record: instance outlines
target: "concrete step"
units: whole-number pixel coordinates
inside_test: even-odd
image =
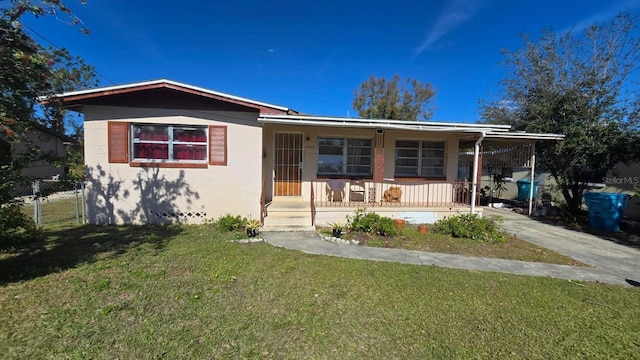
[[[286,211],[310,211],[311,206],[308,202],[296,201],[278,201],[270,203],[267,207],[267,211],[279,212]]]
[[[265,225],[311,225],[311,216],[305,217],[298,217],[294,218],[286,217],[265,217],[264,220]]]
[[[302,217],[310,217],[311,215],[311,210],[299,211],[273,211],[269,210],[268,212],[267,210],[266,216],[279,217],[289,217],[293,218]]]
[[[267,225],[265,221],[265,225],[261,229],[261,231],[266,232],[304,232],[315,231],[315,227],[310,225]]]
[[[266,215],[264,219],[264,225],[261,231],[315,231],[315,227],[311,225],[311,208],[309,202],[301,198],[279,198],[274,200],[268,205]]]

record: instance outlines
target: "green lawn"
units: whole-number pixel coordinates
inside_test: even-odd
[[[45,230],[46,240],[0,253],[0,349],[3,358],[333,358],[393,359],[464,358],[525,358],[529,359],[582,358],[622,359],[639,358],[640,348],[640,289],[636,288],[482,272],[345,259],[304,254],[261,244],[246,245],[229,241],[235,234],[220,234],[205,226],[81,227],[57,224],[52,220]],[[67,216],[61,208],[59,217]]]

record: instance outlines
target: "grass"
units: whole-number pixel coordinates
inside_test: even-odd
[[[0,310],[4,316],[0,326],[0,347],[4,358],[370,358],[378,359],[433,358],[579,358],[624,359],[637,358],[640,351],[640,289],[592,283],[578,283],[555,279],[336,258],[305,254],[261,244],[246,245],[228,241],[239,235],[218,233],[205,226],[107,226],[101,227],[60,224],[50,218],[42,243],[11,247],[0,258]]]

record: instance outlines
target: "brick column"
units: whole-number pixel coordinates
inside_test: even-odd
[[[374,144],[374,154],[373,175],[373,179],[375,183],[382,183],[384,176],[384,134],[376,132]]]

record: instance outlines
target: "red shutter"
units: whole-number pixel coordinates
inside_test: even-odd
[[[128,163],[129,159],[128,153],[129,137],[129,124],[126,122],[110,122],[108,124],[108,159],[109,163]]]
[[[209,165],[227,165],[227,126],[209,126]]]

